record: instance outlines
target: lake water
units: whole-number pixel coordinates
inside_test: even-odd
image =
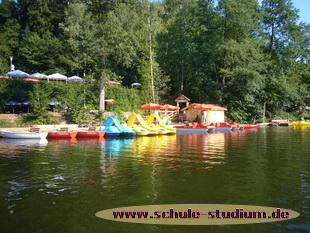
[[[246,130],[238,132],[206,134],[183,134],[125,139],[81,140],[28,140],[0,139],[0,232],[33,233],[60,233],[139,232],[260,232],[309,232],[310,224],[309,186],[310,176],[309,162],[310,148],[310,127],[266,127],[255,130]],[[297,218],[280,222],[239,225],[201,226],[157,225],[118,222],[96,218],[95,213],[102,210],[111,208],[158,204],[226,204],[267,206],[294,210],[302,214]]]

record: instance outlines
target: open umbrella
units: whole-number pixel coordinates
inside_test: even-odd
[[[107,99],[104,101],[108,103],[107,104],[111,105],[116,104],[116,100],[114,99]]]
[[[167,104],[166,104],[162,106],[161,110],[176,110],[180,108],[178,107],[173,105]]]
[[[107,102],[108,105],[112,105],[112,112],[114,109],[114,104],[116,104],[116,100],[114,99],[106,99],[105,102]]]
[[[22,78],[26,78],[30,75],[29,74],[24,72],[20,70],[17,70],[13,71],[6,73],[6,76],[20,78],[18,77]]]
[[[69,82],[83,82],[83,79],[77,76],[73,76],[71,77],[70,77],[66,80]]]
[[[60,103],[56,101],[51,101],[53,102],[49,102],[48,105],[52,105],[53,107],[53,112],[55,112],[54,106],[56,105],[60,105]]]
[[[47,76],[43,74],[39,73],[35,73],[33,74],[32,74],[28,76],[29,78],[42,79],[46,78]]]
[[[70,77],[66,80],[69,82],[83,82],[83,78],[77,76],[73,76],[71,77]]]
[[[15,101],[11,101],[7,103],[4,105],[13,106],[13,115],[15,113],[14,106],[16,105],[20,105],[21,103]]]
[[[48,75],[47,78],[49,80],[60,80],[67,81],[67,76],[57,73],[53,73],[55,74]]]
[[[131,85],[132,89],[134,86],[140,86],[142,84],[135,82],[137,83],[132,83]]]
[[[27,105],[27,113],[29,113],[29,105],[33,105],[33,103],[29,101],[25,101],[20,104],[22,105]]]
[[[151,103],[147,103],[147,104],[142,105],[138,108],[140,109],[147,110],[154,109],[158,109],[158,110],[162,108],[162,106],[158,104]]]

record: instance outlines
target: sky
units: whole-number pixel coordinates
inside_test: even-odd
[[[305,22],[309,24],[310,24],[310,3],[309,5],[310,0],[291,0],[295,8],[299,9],[300,20],[301,22]],[[160,0],[150,0],[154,2],[157,1],[162,1]],[[0,0],[0,4],[2,1],[3,0]],[[262,1],[260,0],[259,0],[260,2]]]
[[[299,21],[301,22],[305,22],[309,24],[310,24],[310,0],[291,0],[293,4],[293,6],[299,10],[299,14],[300,18]],[[162,0],[151,0],[153,2],[160,1]],[[260,3],[263,0],[259,0]]]
[[[310,24],[310,1],[308,0],[293,0],[292,2],[294,7],[300,10],[299,14],[300,16],[300,20],[301,22],[305,22],[309,24]]]
[[[299,21],[301,22],[305,22],[309,24],[310,24],[310,0],[291,0],[291,3],[292,1],[294,7],[299,10],[299,14],[300,18]],[[263,0],[259,0],[260,3]]]

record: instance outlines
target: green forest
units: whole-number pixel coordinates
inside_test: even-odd
[[[299,21],[299,13],[290,0],[244,0],[165,0],[159,1],[137,0],[3,0],[0,4],[0,76],[10,71],[10,56],[16,69],[22,70],[30,74],[38,72],[48,75],[56,72],[70,76],[76,75],[85,78],[84,84],[67,84],[59,82],[49,82],[27,83],[20,80],[0,80],[0,101],[2,113],[7,110],[6,101],[33,101],[37,103],[41,101],[66,101],[71,109],[72,122],[79,122],[86,118],[87,109],[103,109],[101,101],[104,94],[106,98],[114,98],[118,101],[115,107],[116,111],[132,111],[142,104],[149,102],[174,104],[173,100],[182,93],[194,102],[215,104],[228,108],[226,116],[229,121],[246,122],[260,122],[274,118],[296,119],[307,114],[306,106],[310,106],[309,24]],[[32,110],[38,121],[44,122],[46,109],[34,106]],[[119,81],[121,85],[111,86],[105,85],[106,81]],[[141,86],[131,88],[131,83],[140,82]],[[107,111],[112,109],[109,105]]]

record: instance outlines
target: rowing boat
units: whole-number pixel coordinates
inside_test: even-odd
[[[20,139],[45,139],[49,133],[45,132],[12,132],[6,131],[8,132],[3,132],[2,136],[3,138]]]

